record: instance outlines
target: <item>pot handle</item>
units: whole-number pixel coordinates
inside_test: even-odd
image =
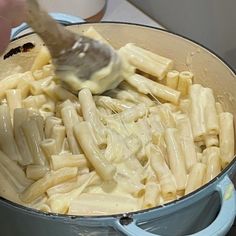
[[[189,235],[190,236],[209,236],[224,235],[228,232],[234,221],[236,212],[236,192],[235,192],[233,183],[231,181],[228,176],[225,176],[216,187],[216,191],[219,193],[221,200],[221,208],[219,213],[215,220],[207,227],[204,229],[196,233]],[[128,236],[161,236],[159,235],[150,233],[144,230],[137,226],[137,223],[134,218],[134,220],[126,225],[124,224],[122,225],[119,219],[116,222],[116,229],[117,229],[123,233]]]
[[[60,13],[50,13],[51,16],[58,22],[63,25],[68,25],[74,23],[80,23],[85,21],[83,19],[79,17],[66,14]],[[11,38],[11,39],[15,39],[20,33],[29,28],[29,26],[25,23],[24,23],[19,26],[12,29]]]

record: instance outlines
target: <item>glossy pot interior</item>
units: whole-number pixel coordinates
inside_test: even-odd
[[[116,48],[118,48],[130,42],[135,43],[140,46],[164,56],[173,59],[175,63],[175,69],[180,70],[190,70],[195,74],[194,83],[200,83],[205,86],[211,87],[214,91],[218,99],[223,105],[225,110],[232,112],[236,118],[236,79],[234,72],[215,55],[199,45],[187,39],[181,37],[177,35],[153,28],[135,25],[118,23],[97,23],[93,24],[85,24],[68,26],[70,29],[76,32],[82,32],[92,25],[105,38]],[[12,49],[30,42],[36,46],[32,50],[14,55],[4,60],[3,57],[0,61],[0,79],[17,71],[26,71],[30,69],[34,57],[42,44],[41,40],[35,34],[31,34],[13,41],[7,50],[8,53]],[[40,222],[37,227],[44,225],[57,218],[54,214],[50,219],[35,212],[31,214],[29,210],[19,208],[18,206],[13,206],[9,203],[0,200],[0,210],[3,202],[3,210],[9,218],[15,215],[21,218],[21,209],[22,215],[27,221],[31,219],[32,225],[34,220]],[[33,235],[43,235],[52,233],[54,235],[63,235],[66,231],[68,235],[77,235],[73,229],[78,222],[70,222],[60,219],[57,223],[55,220],[53,224],[54,230],[48,228],[48,231],[42,230],[42,232],[38,231]],[[213,188],[208,186],[208,190],[204,188],[189,197],[185,197],[194,199],[194,195],[205,195],[205,201],[202,205],[196,200],[191,209],[186,207],[185,211],[190,211],[185,215],[189,215],[191,211],[199,211],[205,209],[211,200],[219,204],[219,199],[213,193]],[[106,227],[105,231],[100,230],[100,234],[90,234],[93,235],[112,235],[108,232],[115,234],[110,227]],[[204,220],[206,224],[210,222],[217,212],[218,208],[212,211],[212,217]],[[105,217],[96,218],[100,222],[101,227],[109,225],[109,219],[107,225],[104,223]],[[171,218],[166,217],[163,217],[159,222],[167,220],[171,222]],[[171,217],[181,218],[178,212]],[[29,232],[33,232],[33,227],[31,231],[21,229],[24,233]],[[176,235],[184,233],[181,228]],[[146,228],[150,227],[151,221],[148,222]],[[145,216],[148,211],[139,214]],[[73,228],[67,229],[69,223]],[[209,209],[205,215],[211,214]],[[232,173],[236,167],[230,169]],[[218,179],[214,179],[212,186]],[[8,234],[6,230],[4,235],[14,235]],[[192,224],[197,220],[193,218]],[[4,218],[0,214],[0,219]],[[87,220],[83,218],[83,223]],[[176,207],[173,204],[172,208]],[[224,175],[227,174],[225,170]]]

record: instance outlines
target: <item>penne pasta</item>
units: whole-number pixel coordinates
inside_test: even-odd
[[[63,123],[66,129],[66,133],[67,139],[69,146],[69,148],[73,154],[80,154],[81,152],[81,150],[79,144],[78,144],[74,135],[73,129],[75,125],[79,123],[79,117],[73,105],[69,105],[62,108],[61,112],[61,116],[63,121]]]
[[[96,193],[83,193],[77,198],[73,201],[71,202],[68,214],[72,214],[95,215],[103,215],[118,214],[124,212],[131,212],[137,210],[139,207],[137,199],[129,197],[129,196],[102,194]]]
[[[51,64],[47,64],[43,66],[42,69],[44,78],[50,76],[54,76],[55,75],[54,70],[54,66]]]
[[[197,163],[197,157],[194,142],[193,137],[190,120],[189,119],[187,116],[188,115],[178,115],[176,121],[176,126],[178,130],[179,137],[181,144],[183,152],[184,159],[187,172],[189,172],[191,169],[193,165]]]
[[[221,154],[221,164],[222,168],[224,168],[233,160],[234,156],[234,131],[233,116],[232,114],[227,112],[222,112],[224,113],[220,113],[219,118],[220,127],[219,132],[220,150]]]
[[[210,135],[206,135],[204,138],[206,147],[217,146],[219,146],[219,141],[218,136],[213,134],[208,134]]]
[[[21,80],[24,76],[24,74],[22,73],[16,73],[18,74],[14,74],[9,76],[5,78],[0,81],[0,99],[4,98],[6,94],[6,90],[13,89],[15,89],[17,86],[21,81]]]
[[[90,169],[87,167],[83,167],[85,168],[78,169],[78,175],[84,175],[90,173]]]
[[[10,90],[6,90],[6,97],[10,112],[11,117],[13,117],[14,110],[17,108],[22,108],[22,101],[21,90],[17,89],[8,89]]]
[[[41,141],[40,146],[46,157],[49,163],[51,160],[51,156],[57,154],[56,143],[55,139],[51,139],[53,138],[49,139],[43,139],[45,140]]]
[[[45,138],[44,131],[44,119],[41,115],[37,114],[33,114],[28,117],[32,120],[36,120],[35,121],[37,125],[38,130],[40,135],[41,140],[43,140]]]
[[[0,172],[4,172],[12,182],[13,183],[15,184],[15,188],[20,192],[30,185],[33,182],[26,178],[24,171],[21,168],[16,162],[12,160],[6,155],[1,151],[0,152],[0,157],[1,171]]]
[[[87,167],[88,164],[86,159],[83,154],[76,155],[70,154],[62,154],[60,155],[52,155],[51,158],[51,165],[53,170],[57,170],[64,167],[79,167],[77,168],[82,169],[86,167]]]
[[[28,203],[36,199],[44,193],[50,188],[65,181],[74,177],[77,175],[77,168],[73,167],[65,167],[53,172],[49,172],[42,178],[38,180],[28,187],[20,196],[20,198],[23,202]]]
[[[47,190],[47,195],[50,197],[54,195],[59,194],[67,193],[75,189],[80,187],[81,186],[89,179],[91,175],[94,176],[94,173],[92,172],[90,173],[88,173],[81,175],[78,174],[76,177],[72,178],[69,180],[60,184],[56,185],[52,187]],[[91,181],[92,183],[92,178]]]
[[[49,198],[53,196],[58,196],[57,194],[69,193],[75,189],[80,188],[82,185],[87,184],[92,184],[92,181],[95,176],[93,171],[89,173],[83,174],[82,175],[78,174],[75,178],[70,179],[63,183],[56,185],[52,187],[47,190],[47,194],[49,197]]]
[[[29,207],[31,207],[40,208],[43,204],[47,204],[47,202],[48,198],[47,198],[46,194],[43,194],[37,198],[30,203],[26,205]]]
[[[70,154],[70,150],[67,138],[65,138],[62,145],[62,152],[67,152],[65,153],[69,152]]]
[[[185,195],[190,193],[202,186],[203,184],[206,169],[206,165],[202,163],[196,163],[192,168],[189,174],[189,175],[185,191]]]
[[[54,101],[52,99],[48,98],[47,99],[46,103],[45,103],[41,106],[39,110],[41,111],[39,112],[49,112],[54,113],[55,111],[56,106]]]
[[[22,125],[28,118],[28,114],[29,116],[28,110],[24,108],[19,108],[14,110],[13,121],[14,127],[13,125],[13,130],[15,139],[17,146],[22,158],[19,160],[18,160],[21,165],[24,166],[29,165],[33,163],[33,160],[26,138],[22,129]]]
[[[213,90],[209,88],[203,88],[201,92],[201,98],[204,104],[205,104],[204,113],[204,118],[206,126],[206,130],[207,134],[219,135],[219,126],[218,117],[215,104],[215,100],[213,92]]]
[[[38,110],[39,107],[38,106],[36,102],[36,99],[32,96],[30,96],[28,97],[22,101],[23,106],[24,108]]]
[[[189,91],[190,104],[191,104],[189,108],[189,114],[191,122],[192,129],[193,133],[194,141],[202,141],[204,136],[206,135],[207,131],[204,113],[204,105],[205,107],[204,101],[201,100],[203,99],[199,99],[199,95],[201,97],[202,86],[198,84],[193,84],[195,85],[190,86]]]
[[[205,165],[206,163],[206,172],[204,178],[204,183],[207,183],[217,176],[220,172],[221,170],[220,153],[220,149],[217,147],[208,147],[210,148],[206,148],[203,152],[203,161]]]
[[[2,171],[0,171],[0,195],[1,197],[9,200],[16,203],[21,204],[22,204],[18,196],[17,188],[13,185],[9,179],[9,177]],[[1,166],[0,164],[0,168],[1,170]]]
[[[144,105],[146,104],[138,104],[119,113],[112,116],[114,117],[111,118],[115,119],[119,119],[123,121],[121,122],[128,122],[126,123],[134,122],[143,117],[147,114],[148,111],[146,106]]]
[[[149,106],[153,106],[155,105],[155,101],[152,100],[149,96],[142,93],[138,92],[135,88],[125,81],[122,81],[119,87],[121,90],[121,91],[118,90],[116,95],[115,96],[120,99],[123,100],[127,100],[136,104],[144,103],[145,105]]]
[[[48,117],[52,117],[54,114],[55,113],[42,111],[39,110],[40,115],[44,118],[44,120],[48,118]]]
[[[183,71],[179,73],[179,78],[178,83],[177,90],[180,91],[182,96],[187,96],[189,91],[189,87],[192,85],[193,75],[190,71]]]
[[[169,158],[168,157],[169,161],[170,168],[175,178],[178,193],[184,192],[186,184],[187,180],[187,175],[185,166],[185,162],[183,154],[183,152],[180,141],[178,138],[178,130],[174,128],[167,128],[165,132],[165,139],[167,147],[167,151]]]
[[[159,149],[153,145],[151,145],[147,147],[147,155],[150,160],[150,164],[156,175],[160,184],[161,191],[162,197],[166,200],[171,200],[176,198],[176,184],[173,176],[168,166],[165,161],[165,159]]]
[[[51,82],[53,78],[53,76],[48,76],[50,77],[45,78],[35,81],[30,82],[30,91],[32,95],[38,95],[43,93],[44,88],[48,86]]]
[[[145,191],[145,187],[143,183],[144,183],[145,179],[144,170],[142,166],[138,160],[132,157],[128,157],[127,159],[122,162],[118,163],[116,167],[117,168],[117,172],[114,178],[117,184],[117,186],[121,187],[126,193],[129,193],[135,197],[142,197]]]
[[[59,85],[55,85],[53,89],[53,98],[55,98],[56,96],[57,100],[62,101],[68,100],[72,101],[76,101],[78,100],[76,96],[70,92]]]
[[[34,79],[34,78],[31,71],[28,71],[23,74],[21,79],[17,85],[16,88],[17,90],[18,88],[21,92],[21,98],[24,99],[29,95],[30,89],[30,81],[31,83]]]
[[[190,110],[190,115],[193,132],[195,142],[196,141],[200,141],[204,140],[204,137],[208,135],[218,135],[219,133],[219,125],[218,118],[215,105],[215,99],[212,90],[208,88],[204,88],[200,85],[199,84],[195,84],[190,87],[190,99],[191,103]]]
[[[179,72],[175,70],[171,70],[173,71],[169,71],[166,76],[166,85],[171,88],[176,90],[178,86],[179,78]]]
[[[45,176],[48,171],[48,168],[44,166],[38,165],[28,165],[26,169],[26,174],[27,178],[34,180],[37,180]]]
[[[215,104],[216,110],[218,115],[223,112],[224,112],[224,110],[222,104],[220,102],[216,102]]]
[[[161,121],[165,128],[175,128],[176,126],[176,122],[173,115],[173,111],[172,113],[170,109],[169,109],[163,105],[159,105],[157,109],[157,112],[161,119]]]
[[[159,138],[164,132],[165,128],[163,123],[159,114],[150,114],[148,118],[148,123],[151,128],[151,130],[154,136],[156,132],[156,134],[158,139],[157,141],[158,143]]]
[[[197,162],[203,162],[204,164],[203,159],[203,154],[199,152],[197,152]]]
[[[130,43],[126,44],[126,45],[119,49],[119,53],[125,57],[129,62],[131,64],[134,66],[138,69],[144,72],[152,75],[156,77],[160,80],[164,78],[168,71],[172,69],[173,65],[173,61],[167,58],[158,55],[142,48]]]
[[[43,165],[43,166],[47,165],[47,162],[43,152],[40,146],[42,139],[41,139],[39,130],[36,121],[32,119],[28,119],[30,120],[23,122],[22,127],[22,129],[26,138],[27,142],[28,145],[35,164],[39,165]]]
[[[53,140],[54,138],[56,147],[56,152],[57,154],[61,152],[62,150],[63,142],[65,138],[66,134],[66,130],[64,126],[60,125],[54,125],[52,129],[51,136]]]
[[[117,113],[121,112],[125,110],[125,106],[120,100],[116,99],[106,96],[95,96],[93,97],[96,105],[99,106],[100,106],[106,109],[110,109],[113,113]]]
[[[190,100],[188,99],[180,99],[179,107],[182,112],[189,115],[190,107]]]
[[[123,173],[117,173],[114,178],[116,182],[121,189],[127,193],[128,193],[137,198],[139,198],[143,196],[145,192],[145,185],[140,182],[126,175],[121,174]]]
[[[50,206],[53,211],[53,212],[60,213],[67,213],[68,210],[72,201],[77,198],[79,197],[79,196],[91,182],[95,175],[95,173],[93,172],[91,172],[88,177],[89,178],[84,179],[83,182],[79,182],[81,183],[81,185],[67,193],[62,193],[53,195],[49,198],[49,202],[48,200]]]
[[[155,104],[155,102],[151,100],[148,96],[142,93],[140,93],[131,88],[123,90],[116,90],[114,93],[114,97],[117,99],[121,100],[124,104],[126,108],[130,108],[134,105],[136,105],[142,103],[146,104],[147,106],[151,106]]]
[[[74,131],[77,139],[86,157],[93,166],[101,178],[105,180],[112,180],[114,175],[116,171],[116,169],[113,165],[108,162],[104,158],[95,141],[94,138],[92,127],[89,122],[85,121],[78,124],[74,127]]]
[[[54,195],[57,194],[70,192],[72,190],[80,186],[77,184],[78,180],[80,177],[79,173],[78,176],[75,177],[70,179],[67,181],[60,184],[54,186],[48,189],[46,192],[49,198]]]
[[[57,117],[51,116],[47,118],[45,122],[45,136],[46,138],[50,138],[52,134],[53,127],[56,125],[61,125],[62,123],[62,119],[61,119]]]
[[[34,71],[40,69],[45,65],[48,64],[51,58],[50,54],[46,46],[42,46],[40,49],[38,54],[34,60],[33,64],[31,68],[31,71]]]
[[[47,95],[48,97],[54,101],[57,101],[58,100],[55,94],[54,90],[57,85],[56,85],[55,81],[52,80],[48,85],[48,86],[43,88],[43,93]]]
[[[147,156],[145,152],[145,147],[150,143],[152,139],[152,135],[151,130],[146,119],[139,119],[135,124],[133,128],[133,133],[140,139],[142,146],[141,150],[137,154],[137,159],[144,165],[147,159]]]
[[[47,77],[54,76],[55,76],[54,69],[54,68],[52,64],[47,64],[45,65],[39,69],[36,70],[32,72],[33,76],[35,80],[41,80]]]
[[[47,99],[45,95],[41,94],[40,95],[30,96],[29,96],[22,101],[23,106],[24,108],[38,110],[41,106],[47,102]]]
[[[40,80],[44,78],[43,75],[43,71],[40,69],[33,71],[32,74],[34,78],[35,81]]]
[[[146,94],[151,94],[151,95],[169,102],[171,102],[175,104],[178,104],[180,96],[180,92],[166,86],[153,81],[146,78],[140,75],[136,74],[134,74],[134,75],[126,79],[127,82],[134,87],[141,93]]]
[[[143,209],[146,209],[154,207],[158,205],[159,205],[160,201],[160,189],[158,184],[154,182],[148,182],[146,185],[145,189],[145,193],[143,203]]]
[[[94,135],[95,135],[98,145],[101,145],[105,143],[105,139],[106,135],[105,133],[105,129],[99,117],[97,109],[91,93],[89,89],[82,89],[79,93],[79,101],[81,105],[82,113],[85,121],[88,121],[92,127]],[[99,129],[99,133],[98,131]]]
[[[43,212],[51,212],[51,208],[46,204],[40,204],[42,205],[34,206],[35,208],[36,209]]]
[[[0,146],[1,150],[13,160],[16,161],[22,161],[22,157],[21,156],[14,138],[13,130],[9,108],[7,105],[0,105]]]
[[[109,129],[107,132],[108,132],[107,137],[107,144],[106,148],[104,152],[104,156],[106,160],[110,162],[119,163],[130,157],[133,153],[133,149],[129,149],[129,147],[125,142],[125,141],[121,135],[120,135],[114,130]]]

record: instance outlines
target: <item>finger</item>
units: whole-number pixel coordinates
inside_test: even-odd
[[[0,17],[0,54],[2,54],[4,52],[8,45],[10,41],[11,30],[11,26],[9,21],[2,17]]]
[[[0,16],[4,17],[10,21],[11,27],[14,27],[20,24],[25,20],[26,14],[26,4],[25,0],[0,0]]]
[[[11,26],[14,27],[15,27],[20,24],[24,21],[25,21],[26,17],[26,5],[25,0],[19,0],[15,1],[14,9],[16,9],[15,13],[14,14],[12,10],[12,14],[10,15],[11,21]]]

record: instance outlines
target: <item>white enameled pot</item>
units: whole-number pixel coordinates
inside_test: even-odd
[[[90,217],[60,215],[40,212],[35,210],[24,207],[0,198],[0,235],[9,236],[45,236],[49,235],[64,236],[74,236],[83,235],[90,236],[121,235],[138,236],[159,235],[174,236],[183,235],[206,236],[225,235],[230,228],[234,220],[236,211],[236,198],[234,187],[231,181],[236,169],[236,162],[234,159],[229,166],[213,180],[196,191],[180,199],[162,206],[136,212],[128,212],[124,214],[108,216]],[[76,23],[67,27],[76,32],[82,32],[92,25],[100,33],[115,47],[118,48],[129,42],[135,43],[145,48],[174,60],[176,69],[181,70],[190,69],[195,75],[195,83],[200,83],[213,89],[216,95],[224,104],[226,110],[232,112],[236,118],[236,76],[232,69],[228,66],[218,57],[212,52],[194,42],[173,33],[150,27],[132,24],[107,22],[90,24],[86,23]],[[29,42],[34,44],[36,47],[28,52],[17,54],[5,60],[1,57],[0,61],[0,79],[16,71],[19,65],[27,71],[30,67],[34,57],[42,44],[41,40],[34,34],[29,34],[12,41],[7,51],[11,49]]]

